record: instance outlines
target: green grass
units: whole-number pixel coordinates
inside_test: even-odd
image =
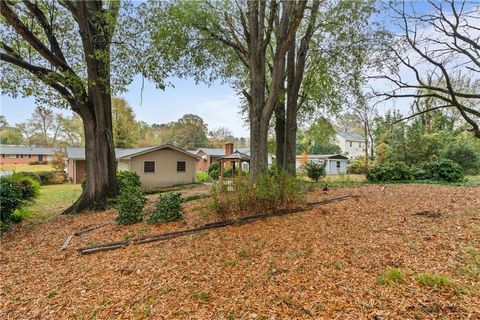
[[[207,182],[211,181],[211,179],[208,174],[207,172],[196,172],[196,177],[195,181],[198,183]]]
[[[480,186],[480,175],[467,175],[466,178],[467,181],[465,183],[466,186]]]
[[[423,273],[416,276],[416,281],[423,286],[430,287],[444,287],[450,285],[450,281],[448,277],[445,276],[440,274]]]
[[[50,165],[39,165],[19,164],[3,164],[1,165],[0,166],[0,171],[9,171],[22,172],[20,171],[29,172],[50,171],[52,171],[56,170]]]
[[[404,282],[405,272],[400,269],[396,268],[388,268],[382,275],[382,276],[378,281],[379,284],[388,286],[391,285],[399,284]]]
[[[61,185],[49,185],[41,187],[39,196],[32,205],[25,207],[24,212],[26,220],[45,220],[55,215],[60,213],[62,209],[71,204],[81,195],[81,186],[78,184],[63,184]]]

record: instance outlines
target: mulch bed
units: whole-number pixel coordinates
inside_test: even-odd
[[[193,227],[219,219],[210,213],[206,199],[185,203],[185,221],[158,225],[139,224],[126,227],[111,223],[73,237],[66,250],[59,251],[68,235],[86,226],[104,224],[114,219],[116,212],[110,211],[69,217],[61,216],[44,223],[22,223],[0,239],[0,318],[15,319],[117,318],[122,319],[152,318],[177,319],[357,319],[361,318],[392,319],[418,318],[425,319],[476,319],[480,317],[480,279],[477,275],[460,272],[472,263],[465,252],[470,247],[480,252],[480,188],[421,185],[394,185],[381,192],[379,186],[332,189],[326,192],[319,190],[309,195],[312,202],[351,193],[360,197],[254,223],[201,232],[178,238],[89,255],[82,255],[75,250],[84,246],[144,237]],[[415,282],[415,275],[424,272],[443,274],[450,279],[451,285],[442,287],[425,287]],[[406,274],[405,282],[391,287],[377,284],[381,274],[389,267],[401,268]],[[441,213],[430,218],[429,213]],[[156,199],[150,196],[150,205]]]

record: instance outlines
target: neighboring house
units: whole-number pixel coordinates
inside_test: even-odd
[[[116,149],[117,171],[130,171],[135,172],[139,175],[142,186],[149,188],[153,188],[194,182],[196,174],[196,162],[199,158],[193,154],[182,149],[167,144],[158,146],[130,149]],[[77,147],[67,147],[66,151],[66,155],[68,162],[67,170],[69,178],[75,183],[80,183],[86,175],[85,149]]]
[[[201,171],[206,172],[211,164],[218,161],[222,157],[228,156],[236,152],[238,152],[250,156],[250,148],[242,148],[234,149],[234,143],[226,143],[224,148],[199,148],[193,153],[201,159],[197,163],[197,171]],[[244,162],[242,165],[242,170],[248,170],[249,168],[248,163]],[[269,153],[268,158],[268,165],[272,165],[272,157]],[[226,162],[226,167],[230,166]]]
[[[365,156],[365,137],[357,134],[351,133],[347,133],[341,132],[343,133],[337,133],[335,139],[335,143],[341,148],[342,154],[346,156],[350,159],[355,158],[359,156]]]
[[[327,175],[346,174],[347,172],[348,158],[345,156],[337,154],[333,154],[331,155],[307,155],[307,161],[318,163],[322,163],[326,162],[325,173]],[[301,167],[302,163],[305,159],[304,160],[305,155],[297,155],[296,158],[296,167],[297,169]]]
[[[54,148],[38,147],[18,146],[14,145],[0,145],[0,164],[27,164],[34,161],[51,161],[57,149]]]

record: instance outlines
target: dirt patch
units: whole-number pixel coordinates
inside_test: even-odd
[[[350,189],[344,188],[315,192],[310,195],[311,200],[320,200],[349,193],[362,196],[356,199],[330,204],[301,213],[278,217],[242,226],[233,226],[159,242],[91,255],[80,255],[75,249],[89,244],[128,239],[182,229],[217,219],[208,211],[207,198],[187,203],[184,221],[153,226],[141,224],[126,227],[110,224],[74,237],[65,251],[59,251],[68,235],[85,226],[105,223],[114,219],[116,212],[110,211],[70,217],[60,216],[44,224],[21,224],[1,239],[0,256],[0,318],[13,319],[117,318],[124,319],[149,318],[180,319],[309,319],[408,318],[432,319],[436,318],[463,319],[480,317],[480,287],[478,275],[460,271],[468,268],[471,262],[465,254],[467,247],[480,253],[480,189],[442,186],[394,185],[381,193],[380,186],[365,186]],[[445,287],[425,287],[415,281],[416,275],[425,272],[446,275],[452,284]],[[405,270],[405,282],[394,286],[378,285],[378,278],[389,266]],[[411,214],[422,211],[442,212],[436,219],[422,219]]]

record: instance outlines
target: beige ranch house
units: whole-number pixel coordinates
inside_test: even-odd
[[[117,171],[129,171],[136,172],[139,176],[143,187],[148,188],[154,188],[181,184],[194,183],[196,174],[196,163],[199,157],[185,150],[167,144],[158,146],[130,149],[116,149]],[[85,157],[85,149],[78,147],[66,147],[67,167],[67,172],[71,181],[75,183],[81,183],[86,174]]]

